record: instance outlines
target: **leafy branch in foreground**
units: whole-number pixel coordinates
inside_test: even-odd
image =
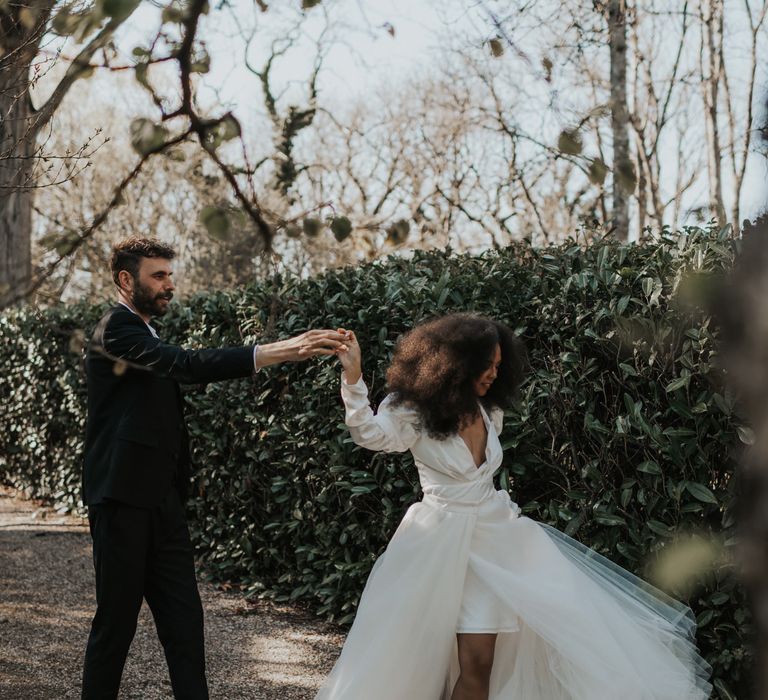
[[[0,6],[0,22],[4,28],[0,36],[0,192],[9,191],[0,198],[0,236],[8,239],[9,255],[0,262],[0,309],[32,296],[57,267],[98,231],[121,200],[124,191],[152,158],[189,139],[196,140],[229,185],[240,208],[252,223],[262,248],[269,251],[276,231],[281,225],[280,217],[264,209],[252,189],[247,193],[242,183],[242,168],[228,164],[219,151],[223,144],[242,137],[240,121],[230,112],[212,117],[202,114],[195,98],[195,76],[209,72],[212,59],[199,35],[200,18],[211,10],[207,0],[173,0],[162,9],[160,28],[149,47],[136,47],[133,52],[136,62],[132,65],[116,62],[115,33],[140,5],[142,0],[98,0],[90,5],[72,1],[56,8],[55,0],[41,0],[28,6]],[[117,72],[133,70],[138,83],[146,89],[161,115],[157,122],[144,117],[131,123],[131,142],[140,159],[116,187],[111,199],[82,230],[47,237],[55,257],[33,276],[31,263],[32,191],[35,183],[32,162],[41,131],[50,121],[75,82],[91,75],[97,68]],[[46,36],[71,37],[84,46],[71,61],[65,73],[43,105],[35,110],[29,98],[34,66]],[[177,64],[177,93],[182,96],[179,104],[169,108],[179,98],[159,93],[151,83],[149,67],[171,62]],[[93,151],[80,151],[79,158],[87,158]],[[304,11],[320,3],[303,4]],[[268,10],[266,3],[260,3],[260,10]]]

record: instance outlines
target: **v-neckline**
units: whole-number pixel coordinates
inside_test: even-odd
[[[472,464],[476,471],[480,470],[488,461],[488,453],[490,433],[490,421],[481,403],[478,403],[482,420],[485,428],[486,434],[485,448],[483,453],[484,455],[484,459],[479,465],[475,463],[475,458],[469,445],[460,433],[457,431],[457,436],[464,446],[470,458]]]

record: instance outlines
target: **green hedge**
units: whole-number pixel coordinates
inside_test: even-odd
[[[732,474],[738,454],[740,424],[714,361],[716,333],[701,307],[700,292],[715,275],[731,265],[736,245],[724,231],[688,229],[640,246],[604,241],[585,247],[572,242],[540,250],[523,243],[475,257],[432,252],[333,272],[311,280],[278,277],[242,290],[196,296],[157,324],[164,339],[198,347],[286,337],[313,327],[345,326],[357,330],[364,352],[364,373],[376,401],[383,397],[385,368],[397,335],[425,317],[457,310],[472,310],[494,316],[516,328],[527,343],[532,367],[518,407],[507,414],[502,440],[507,452],[499,481],[531,517],[553,524],[643,576],[649,556],[664,547],[675,533],[695,529],[731,537]],[[325,617],[349,623],[368,573],[409,504],[418,498],[418,478],[408,456],[375,454],[355,447],[344,428],[337,364],[326,359],[269,368],[249,379],[187,388],[185,395],[197,475],[189,507],[192,531],[203,565],[213,578],[245,583],[250,590],[281,599],[309,602]],[[0,318],[0,479],[69,510],[79,506],[80,453],[85,419],[80,329],[88,333],[104,309],[81,305],[44,311],[10,311]],[[746,697],[750,621],[744,595],[724,565],[688,601],[698,615],[700,647],[713,665],[721,698]]]

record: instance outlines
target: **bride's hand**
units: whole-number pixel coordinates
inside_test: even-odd
[[[342,347],[338,348],[336,352],[343,367],[347,384],[355,384],[359,379],[362,373],[361,366],[361,350],[354,332],[341,328],[337,331],[345,336]]]

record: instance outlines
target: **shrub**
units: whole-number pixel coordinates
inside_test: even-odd
[[[502,439],[506,454],[498,479],[529,516],[552,524],[640,575],[647,575],[647,562],[680,532],[716,533],[732,546],[732,479],[740,436],[749,439],[716,363],[716,331],[700,297],[712,279],[731,266],[736,246],[725,231],[690,229],[641,245],[624,245],[608,240],[585,247],[572,242],[540,250],[523,243],[477,256],[432,252],[336,271],[308,281],[280,276],[244,289],[196,296],[157,324],[163,338],[197,348],[287,337],[313,327],[348,327],[356,330],[363,350],[364,374],[375,403],[384,396],[384,372],[397,335],[430,316],[464,309],[488,314],[515,327],[527,343],[532,368],[518,406],[507,414]],[[384,547],[408,505],[419,497],[418,479],[409,456],[375,454],[355,447],[344,428],[337,363],[325,359],[266,368],[250,379],[186,388],[187,417],[197,469],[189,510],[191,529],[203,567],[215,579],[242,582],[254,593],[312,604],[320,614],[344,624],[350,621],[372,563]],[[43,311],[9,311],[0,319],[1,479],[69,510],[78,507],[85,392],[81,364],[82,329],[87,335],[104,308],[82,305]],[[746,696],[750,621],[743,593],[724,564],[687,601],[698,615],[700,648],[714,667],[718,692],[723,699]]]

